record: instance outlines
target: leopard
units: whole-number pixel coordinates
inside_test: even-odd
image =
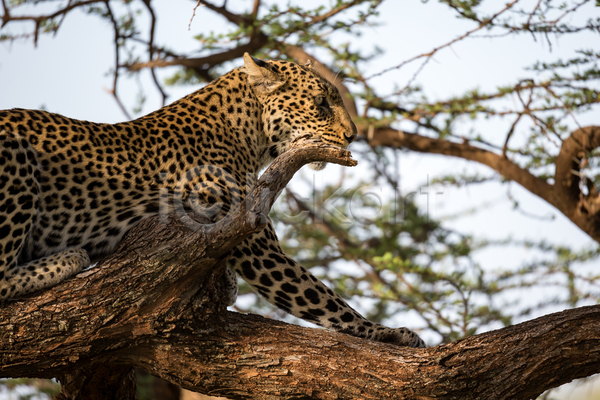
[[[13,109],[0,111],[0,302],[4,303],[58,284],[74,276],[114,249],[128,230],[143,220],[165,211],[166,196],[215,222],[243,200],[263,169],[301,137],[308,137],[311,141],[345,149],[357,138],[357,129],[346,109],[339,90],[311,65],[284,60],[262,60],[244,53],[242,65],[181,99],[137,119],[112,124],[83,121],[40,110]],[[237,293],[237,274],[269,302],[289,314],[325,328],[374,341],[412,347],[425,347],[424,340],[407,328],[391,328],[368,320],[355,310],[338,294],[283,252],[271,220],[231,251],[226,263],[227,303],[234,304]],[[325,163],[316,162],[309,165],[316,170],[324,169]]]

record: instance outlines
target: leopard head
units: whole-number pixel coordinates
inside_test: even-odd
[[[338,147],[345,148],[356,138],[357,130],[344,105],[338,89],[309,65],[302,65],[291,62],[278,60],[264,61],[251,57],[247,52],[244,56],[245,64],[244,68],[251,86],[262,107],[262,122],[267,144],[264,153],[270,161],[287,150],[293,141],[300,138],[323,142]],[[315,170],[322,170],[327,163],[321,162],[308,164]]]

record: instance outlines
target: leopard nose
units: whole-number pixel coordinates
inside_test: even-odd
[[[356,139],[357,135],[357,129],[354,123],[351,123],[351,129],[347,131],[344,132],[344,136],[349,145],[351,143]]]

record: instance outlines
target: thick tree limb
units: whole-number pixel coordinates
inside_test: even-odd
[[[551,198],[551,185],[518,166],[503,156],[467,143],[460,143],[437,139],[397,130],[390,128],[376,128],[372,138],[367,142],[372,146],[403,147],[417,152],[450,155],[481,163],[490,167],[502,175],[507,179],[515,181],[536,195],[547,200]]]
[[[155,336],[146,344],[131,350],[133,359],[154,374],[164,376],[178,370],[174,381],[179,385],[213,395],[222,395],[234,399],[275,398],[359,399],[534,399],[545,390],[600,371],[600,305],[557,313],[518,325],[433,348],[414,350],[389,346],[327,331],[291,326],[257,316],[225,313],[220,322],[224,328],[214,330],[208,335],[191,338],[189,334],[174,333],[168,340]]]
[[[275,398],[362,399],[531,399],[547,389],[600,371],[600,306],[586,307],[554,314],[515,326],[479,335],[447,345],[423,350],[407,349],[371,342],[332,332],[293,326],[255,316],[226,312],[215,301],[214,285],[200,301],[196,317],[186,313],[185,317],[174,321],[169,315],[159,318],[146,307],[141,307],[139,316],[126,322],[116,320],[95,335],[68,340],[60,347],[49,346],[40,354],[29,354],[29,347],[40,343],[39,338],[24,347],[25,353],[18,364],[1,368],[3,375],[31,374],[35,370],[35,376],[53,376],[54,371],[41,369],[41,364],[57,364],[64,358],[60,371],[74,369],[75,373],[65,373],[71,379],[62,381],[67,387],[75,381],[93,380],[97,370],[89,365],[89,353],[98,353],[92,362],[103,367],[106,362],[115,368],[124,363],[135,365],[187,388],[213,395],[224,395],[234,399]],[[25,359],[34,355],[35,363],[27,365]]]

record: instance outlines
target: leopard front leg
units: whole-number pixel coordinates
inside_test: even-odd
[[[229,260],[229,266],[235,270],[260,294],[271,303],[290,314],[321,326],[362,338],[404,346],[417,347],[425,347],[425,343],[413,332],[405,328],[389,328],[379,324],[370,322],[353,309],[337,294],[327,287],[304,268],[283,253],[270,222],[265,229],[246,240],[235,250]]]
[[[237,299],[238,290],[237,279],[237,275],[235,271],[228,266],[223,274],[222,279],[225,290],[227,295],[226,302],[227,306],[233,306]]]
[[[8,298],[18,297],[32,292],[51,287],[61,282],[90,265],[90,260],[86,251],[81,249],[67,250],[47,257],[41,258],[19,266],[10,266],[8,271],[0,282],[0,300],[4,300]]]

